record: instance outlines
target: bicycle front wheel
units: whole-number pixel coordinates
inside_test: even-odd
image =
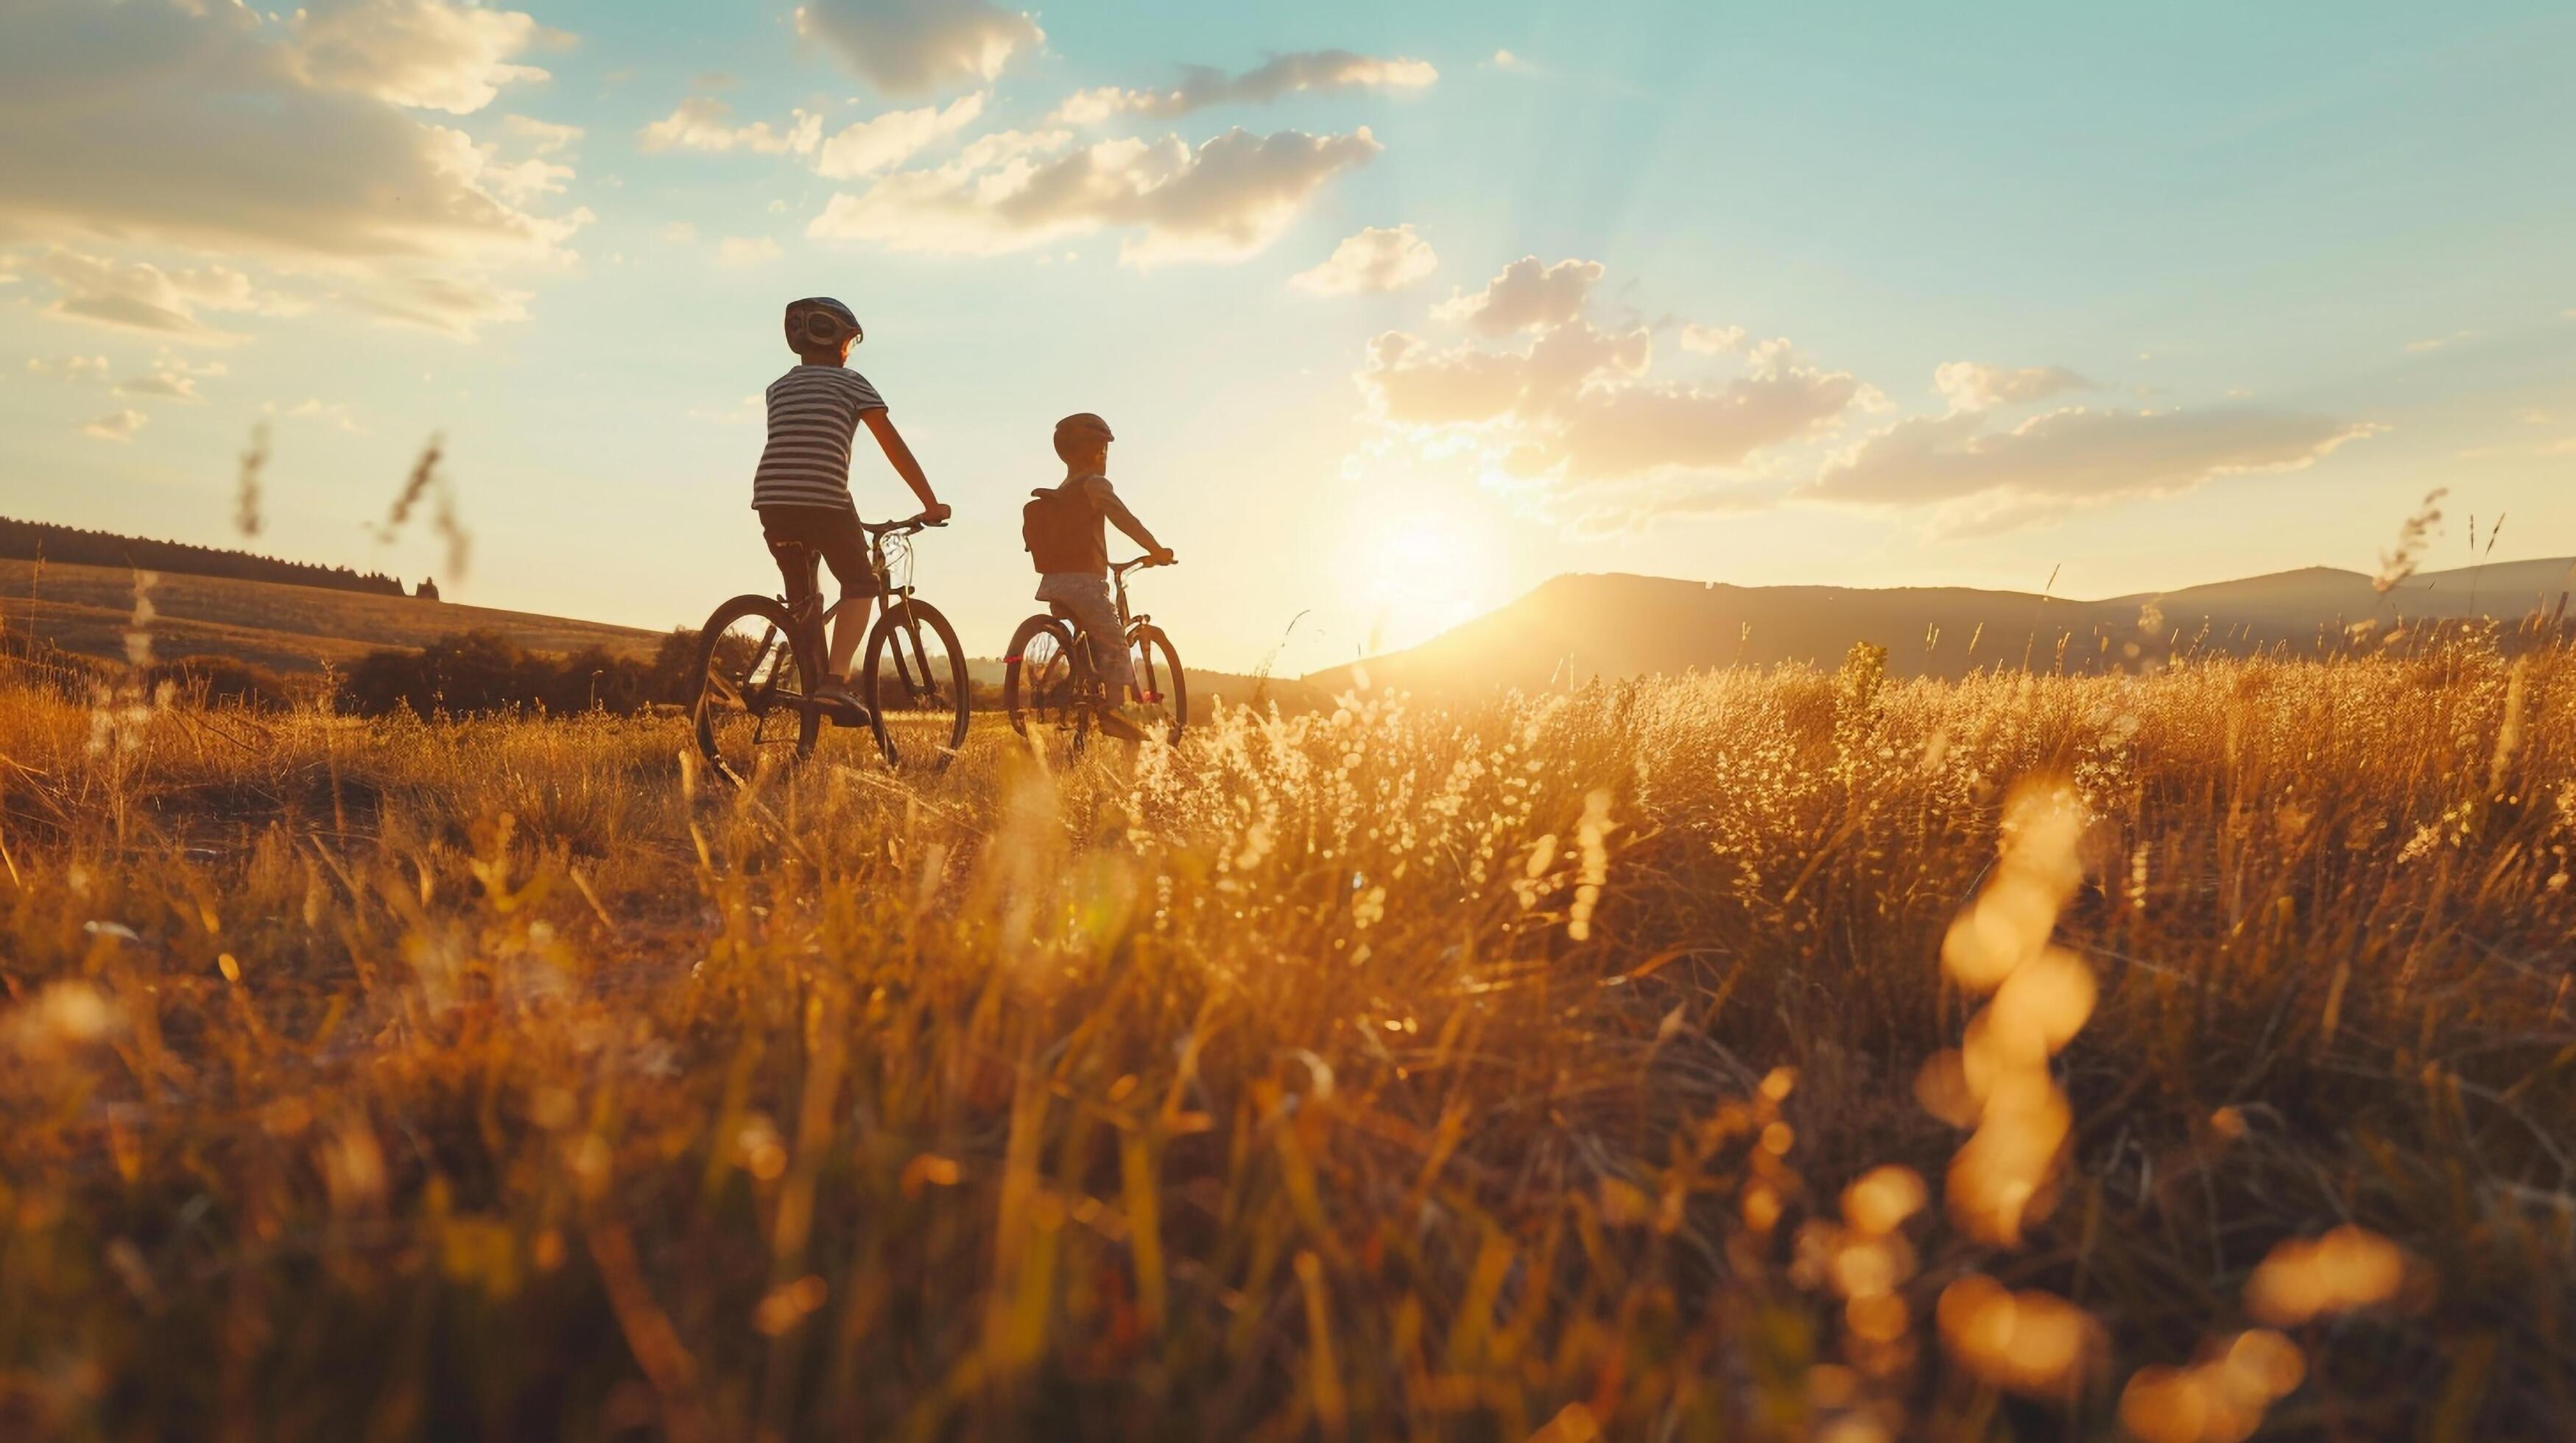
[[[1177,745],[1188,718],[1186,677],[1170,639],[1157,627],[1142,624],[1130,630],[1129,643],[1140,709],[1148,736],[1160,734],[1167,744]]]
[[[720,778],[735,785],[750,785],[764,761],[794,763],[811,755],[821,717],[807,702],[816,663],[795,644],[796,629],[784,605],[766,597],[745,595],[721,605],[701,630],[696,665],[697,693],[692,705],[693,732],[701,755]]]
[[[908,596],[890,604],[871,632],[864,661],[876,738],[889,766],[937,772],[945,769],[964,742],[970,723],[968,667],[952,626],[935,608]]]

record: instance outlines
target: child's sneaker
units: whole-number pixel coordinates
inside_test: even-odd
[[[1151,739],[1147,730],[1148,720],[1140,710],[1133,706],[1123,706],[1116,708],[1103,710],[1097,714],[1098,727],[1103,734],[1131,742],[1142,743]]]
[[[872,723],[872,712],[844,679],[834,678],[817,685],[812,699],[831,715],[836,725],[848,727],[866,727]]]

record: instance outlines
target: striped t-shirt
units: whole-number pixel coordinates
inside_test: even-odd
[[[754,480],[753,506],[800,505],[855,510],[848,484],[854,431],[862,413],[887,408],[878,393],[862,375],[839,366],[799,365],[774,382],[767,390],[767,438]]]

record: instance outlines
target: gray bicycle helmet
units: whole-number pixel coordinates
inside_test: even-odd
[[[851,309],[836,299],[825,297],[809,297],[790,302],[785,311],[784,328],[788,344],[801,352],[809,348],[838,345],[846,336],[855,343],[864,340],[864,329]]]

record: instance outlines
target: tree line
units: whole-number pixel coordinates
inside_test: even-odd
[[[284,560],[246,552],[79,529],[55,524],[0,517],[0,558],[110,567],[130,567],[181,574],[280,583],[370,594],[401,596],[405,590],[399,578],[386,574]]]
[[[564,655],[525,651],[500,631],[477,629],[455,634],[419,649],[382,649],[365,655],[341,678],[335,699],[342,711],[378,717],[406,709],[423,718],[503,713],[566,714],[593,711],[629,716],[654,705],[687,705],[696,698],[697,632],[682,629],[664,636],[651,657],[620,656],[595,645]]]

